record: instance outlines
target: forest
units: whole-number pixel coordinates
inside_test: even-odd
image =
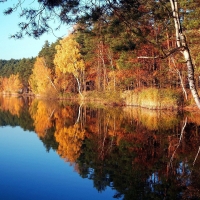
[[[194,101],[191,97],[191,92],[194,86],[190,85],[192,79],[196,80],[196,86],[198,92],[199,84],[200,56],[198,48],[200,35],[199,26],[199,2],[191,2],[183,0],[179,1],[179,14],[178,18],[181,25],[179,31],[180,38],[177,39],[176,29],[174,27],[174,19],[176,18],[171,10],[170,2],[160,1],[144,1],[123,0],[109,11],[105,5],[97,6],[92,14],[87,13],[79,19],[73,27],[73,31],[65,38],[61,38],[51,45],[47,40],[36,58],[26,58],[19,60],[0,60],[0,92],[3,94],[24,94],[52,98],[85,99],[91,101],[95,100],[106,104],[135,105],[139,105],[143,107],[173,109],[182,106],[194,105]],[[190,77],[190,70],[183,56],[185,50],[189,50],[194,69],[194,77]],[[180,42],[182,36],[186,37],[187,43],[185,39]]]

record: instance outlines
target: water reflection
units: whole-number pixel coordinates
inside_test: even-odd
[[[99,108],[90,106],[78,105],[61,102],[43,101],[34,99],[12,98],[4,98],[0,97],[0,125],[20,126],[26,130],[34,130],[38,137],[43,143],[47,151],[51,149],[55,150],[60,157],[71,164],[81,177],[92,180],[95,188],[99,191],[103,192],[107,187],[111,187],[117,191],[114,198],[133,199],[196,199],[200,198],[200,176],[199,168],[200,164],[199,151],[200,139],[199,135],[200,131],[200,113],[182,113],[163,111],[155,111],[130,107],[120,108]]]

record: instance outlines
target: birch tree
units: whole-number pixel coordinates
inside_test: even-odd
[[[186,37],[183,32],[180,19],[179,14],[178,0],[170,0],[171,8],[172,10],[172,14],[174,22],[175,32],[176,37],[177,51],[179,51],[182,53],[185,60],[187,66],[188,80],[191,92],[194,99],[199,109],[200,109],[200,100],[196,87],[194,77],[194,65],[193,65],[191,56],[186,39]]]
[[[68,73],[72,73],[77,82],[78,87],[78,91],[82,98],[82,96],[83,96],[81,92],[81,75],[84,69],[85,69],[85,65],[80,52],[80,48],[79,44],[75,41],[73,36],[71,33],[69,36],[65,38],[60,41],[60,45],[57,45],[56,48],[57,52],[55,56],[54,63],[57,68],[63,73],[65,74]]]

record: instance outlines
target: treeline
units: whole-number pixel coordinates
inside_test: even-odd
[[[32,73],[32,69],[35,61],[35,58],[25,58],[21,59],[17,59],[19,60],[14,59],[8,60],[0,60],[0,71],[1,77],[8,77],[14,74],[19,74],[20,79],[24,84],[28,84],[28,80],[31,73]]]
[[[30,76],[33,72],[32,72],[36,59],[36,58],[31,57],[33,58],[14,59],[6,60],[0,60],[0,91],[3,92],[8,92],[12,93],[19,92],[24,92],[26,93],[30,91],[30,86],[29,82]],[[55,44],[57,43],[53,43],[51,47],[48,41],[46,41],[43,48],[41,50],[38,54],[38,56],[44,56],[46,59],[49,67],[53,68],[51,64],[49,63],[49,59],[52,55],[51,52],[54,52],[55,55]],[[51,62],[53,62],[53,58],[51,58]],[[46,50],[47,51],[49,52],[47,54]]]
[[[43,95],[55,97],[71,94],[73,93],[83,95],[85,91],[89,91],[108,92],[112,93],[121,91],[138,89],[143,88],[178,88],[188,89],[187,70],[180,51],[169,54],[170,50],[176,49],[176,41],[174,34],[173,22],[166,18],[166,13],[161,8],[156,10],[152,4],[136,5],[138,7],[132,7],[124,2],[121,7],[117,7],[120,16],[105,14],[95,20],[95,16],[84,16],[74,27],[73,31],[65,38],[59,40],[51,44],[47,40],[36,58],[6,61],[0,60],[1,88],[2,92],[21,92],[25,91],[37,95]],[[199,38],[200,34],[198,30],[199,26],[198,19],[194,16],[199,12],[193,9],[192,5],[183,5],[179,16],[184,17],[183,29],[184,28],[195,67],[195,72],[196,80],[199,80],[199,75],[200,55],[198,49]]]

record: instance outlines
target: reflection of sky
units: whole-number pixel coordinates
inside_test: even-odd
[[[176,173],[176,175],[177,179],[181,181],[184,185],[188,186],[192,183],[191,182],[190,178],[191,172],[189,169],[189,167],[187,163],[180,162],[178,168],[176,170],[177,175]],[[159,178],[159,176],[158,172],[155,172],[151,174],[147,180],[148,185],[152,192],[155,192],[155,186],[162,183]]]
[[[177,179],[182,180],[180,181],[184,182],[185,185],[188,186],[192,183],[191,182],[190,178],[191,172],[187,163],[181,162],[180,161],[179,166],[176,170],[177,174]]]
[[[159,179],[158,172],[155,172],[151,174],[151,175],[147,180],[148,185],[149,183],[149,187],[153,193],[155,191],[154,187],[156,184],[160,184],[161,182]]]
[[[75,199],[112,199],[115,192],[108,188],[105,192],[99,193],[93,186],[93,182],[90,180],[81,178],[68,163],[65,163],[52,149],[48,154],[46,151],[42,143],[34,132],[23,131],[20,127],[0,127],[0,199],[5,200],[17,199],[18,200],[30,200],[34,199],[41,200],[58,200],[67,199],[71,200]]]

